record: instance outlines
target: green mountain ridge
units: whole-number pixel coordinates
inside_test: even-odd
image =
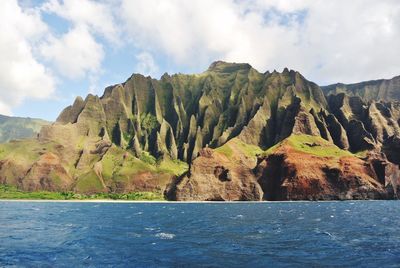
[[[391,79],[386,79],[372,80],[359,83],[347,84],[339,83],[321,87],[326,95],[336,95],[340,93],[344,93],[351,96],[357,96],[361,97],[365,101],[400,101],[400,76],[396,76]]]
[[[166,197],[173,199],[204,200],[247,200],[270,199],[264,193],[270,192],[262,181],[265,174],[256,172],[258,163],[267,161],[255,156],[274,146],[283,146],[285,140],[304,135],[315,141],[302,143],[304,148],[311,146],[309,150],[301,150],[306,158],[314,145],[322,144],[318,139],[322,139],[341,150],[347,151],[351,158],[350,164],[359,167],[357,155],[374,155],[363,159],[366,165],[377,166],[363,171],[359,175],[343,173],[341,179],[352,180],[358,176],[363,180],[354,184],[373,192],[370,196],[385,196],[385,185],[393,185],[391,176],[398,164],[399,155],[395,149],[399,142],[400,105],[396,101],[388,102],[378,96],[373,99],[364,93],[367,89],[344,88],[342,93],[326,87],[322,90],[318,85],[305,79],[300,73],[286,68],[281,72],[276,71],[260,73],[248,64],[229,63],[218,61],[211,64],[205,72],[193,75],[179,74],[171,75],[165,74],[158,80],[135,73],[123,83],[107,87],[101,97],[89,95],[84,99],[77,97],[73,104],[62,111],[54,124],[42,127],[37,139],[14,142],[0,146],[0,183],[16,186],[27,191],[45,190],[56,191],[69,191],[88,194],[99,193],[162,192],[166,190]],[[311,191],[312,196],[324,196],[328,198],[339,198],[333,191],[324,190],[324,195],[317,191]],[[279,198],[309,198],[304,194],[297,192],[294,196],[281,194]],[[383,92],[399,92],[394,83],[389,83],[390,90],[379,89]],[[273,182],[274,187],[282,187],[283,183]],[[328,180],[329,176],[322,172],[320,176]],[[303,183],[309,184],[313,179],[309,178]],[[388,166],[394,170],[384,173]],[[329,186],[321,182],[321,189]],[[289,179],[302,179],[292,175]],[[369,183],[376,179],[379,184]]]
[[[32,118],[16,117],[10,116],[0,115],[0,143],[7,142],[14,139],[19,139],[32,138],[36,137],[40,130],[42,126],[51,124],[50,122],[40,119]]]

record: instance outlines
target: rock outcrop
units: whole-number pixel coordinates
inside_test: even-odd
[[[231,151],[228,159],[221,151],[220,147],[216,150],[206,149],[193,163],[188,173],[181,177],[175,179],[167,189],[166,194],[169,199],[176,200],[268,200],[272,201],[281,200],[341,200],[364,199],[390,199],[397,198],[399,191],[399,167],[388,161],[384,155],[379,153],[369,153],[363,157],[358,157],[317,136],[291,134],[291,136],[269,150],[258,155],[257,162],[245,161],[240,160],[246,150],[237,146],[237,140],[230,140],[223,148],[222,152],[226,153],[227,147]]]
[[[193,161],[190,170],[180,177],[176,178],[172,182],[166,189],[166,196],[171,200],[230,201],[257,201],[262,200],[263,194],[262,190],[254,174],[253,175],[251,164],[254,168],[255,162],[251,163],[251,159],[246,158],[236,144],[238,140],[232,140],[223,146],[229,150],[229,155],[207,148],[200,150],[200,156]]]
[[[362,159],[345,153],[337,148],[338,155],[319,155],[312,153],[308,153],[294,148],[290,145],[290,141],[285,141],[272,153],[260,159],[256,171],[259,182],[264,191],[264,200],[334,200],[357,199],[381,199],[394,198],[395,196],[386,189],[387,184],[391,184],[391,176],[398,171],[398,168],[384,159],[373,157]],[[332,146],[328,143],[318,142],[311,144],[306,143],[301,146],[319,147],[323,147],[315,150],[332,150]]]

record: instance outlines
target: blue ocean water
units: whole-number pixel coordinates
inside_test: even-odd
[[[245,267],[396,267],[400,267],[400,202],[392,201],[322,202],[246,203],[85,203],[19,202],[0,201],[0,266],[57,267]]]

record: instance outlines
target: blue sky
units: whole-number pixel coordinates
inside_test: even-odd
[[[223,60],[235,62],[247,62],[260,71],[288,68],[298,70],[307,78],[322,85],[337,82],[347,83],[380,78],[389,78],[400,74],[400,67],[397,63],[400,59],[400,3],[395,0],[374,1],[370,0],[336,1],[313,0],[260,0],[246,1],[224,0],[215,1],[207,0],[106,0],[102,1],[84,0],[2,0],[0,4],[0,14],[3,20],[0,29],[0,113],[18,116],[28,116],[54,120],[63,108],[71,104],[77,95],[84,97],[89,93],[101,95],[105,86],[123,82],[134,72],[159,78],[164,72],[198,73],[206,70],[210,63],[216,60]]]

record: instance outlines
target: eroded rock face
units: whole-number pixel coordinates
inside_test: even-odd
[[[330,157],[321,157],[298,152],[289,147],[283,146],[279,150],[265,158],[260,160],[259,164],[256,168],[256,175],[264,193],[263,199],[268,200],[331,200],[354,199],[385,199],[394,197],[385,189],[385,181],[390,179],[393,173],[389,172],[385,172],[385,166],[391,164],[381,159],[369,159],[365,161],[353,156],[347,156],[338,158]]]
[[[59,157],[52,153],[44,153],[40,158],[28,171],[21,182],[21,189],[28,191],[37,191],[41,190],[54,191],[68,191],[71,187],[73,180],[66,170],[63,166]]]
[[[384,141],[382,150],[386,155],[389,160],[390,161],[398,165],[400,165],[400,137],[392,136]]]
[[[258,201],[262,199],[263,194],[261,188],[257,182],[256,178],[252,172],[252,169],[239,159],[233,160],[220,153],[211,150],[206,148],[201,151],[199,157],[194,160],[188,173],[176,179],[167,187],[166,196],[171,200],[177,200],[181,201],[188,200],[213,201]]]
[[[32,163],[28,163],[14,159],[0,160],[0,183],[16,186],[25,191],[69,191],[71,188],[74,181],[73,179],[65,168],[59,155],[49,152],[45,152],[44,150],[39,152],[40,156],[38,160]]]
[[[257,162],[246,160],[243,153],[234,141],[229,141],[222,151],[230,154],[230,158],[220,152],[222,150],[203,149],[199,157],[195,159],[188,173],[181,177],[177,178],[167,188],[166,194],[169,199],[176,200],[280,200],[334,200],[357,199],[388,199],[397,198],[400,183],[399,179],[400,171],[398,166],[388,161],[383,153],[372,151],[368,153],[362,158],[353,155],[320,138],[303,134],[295,135],[285,140],[267,156],[259,156]]]

